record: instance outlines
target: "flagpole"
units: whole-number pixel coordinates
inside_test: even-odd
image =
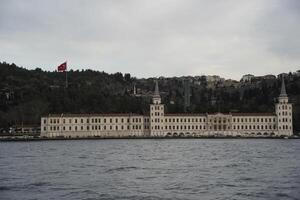
[[[66,83],[64,84],[66,84],[65,87],[68,88],[68,84],[67,73],[67,69],[65,72]]]
[[[66,78],[65,76],[66,80],[66,86],[64,87],[68,88],[68,82],[67,69],[68,69],[67,66],[67,61],[65,62],[66,64],[65,68],[65,72]]]

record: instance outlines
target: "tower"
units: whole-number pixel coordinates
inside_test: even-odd
[[[161,104],[161,98],[159,92],[158,83],[156,79],[154,94],[152,98],[152,102],[150,105],[150,135],[153,136],[164,136],[164,106],[165,105]]]
[[[284,79],[283,75],[282,77],[282,81],[281,90],[280,94],[278,98],[278,101],[275,106],[275,109],[277,117],[277,126],[278,134],[281,135],[290,136],[293,134],[293,130],[292,111],[292,105],[289,101],[286,91]]]

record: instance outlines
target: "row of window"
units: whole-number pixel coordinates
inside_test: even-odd
[[[223,123],[221,122],[226,123],[226,121],[230,122],[230,119],[222,118],[224,119],[220,118],[216,119],[218,118],[214,118],[214,120],[213,119],[210,119],[211,124],[213,121],[215,122],[213,123],[218,123],[216,122],[221,123]]]
[[[107,123],[107,122],[111,123],[116,122],[114,123],[119,123],[119,122],[123,123],[125,122],[130,123],[130,118],[127,118],[127,121],[125,118],[121,118],[119,121],[119,118],[115,118],[113,121],[113,118],[109,118],[109,120],[105,118],[104,119],[98,118],[93,118],[90,120],[89,118],[85,119],[79,119],[81,120],[74,118],[76,119],[62,119],[62,123],[66,123],[68,120],[68,123],[73,123],[71,122],[78,123],[90,123],[91,120],[91,123]],[[142,118],[131,118],[131,122],[134,123],[140,123],[142,122]],[[60,123],[60,119],[50,119],[50,124],[58,124]],[[149,118],[145,118],[144,121],[145,122],[149,122]],[[44,119],[44,124],[46,124],[46,119]]]
[[[130,129],[130,126],[122,126],[124,125],[118,126],[102,126],[98,125],[100,126],[86,126],[86,130],[89,131],[90,129],[92,130],[141,130],[142,128],[142,126],[140,125],[132,125]],[[73,130],[71,126],[63,126],[61,130],[59,127],[60,126],[50,126],[50,131],[60,131],[60,130],[64,131],[76,131],[81,130],[81,131],[85,130],[84,127],[85,126],[75,126],[74,125]],[[146,126],[143,128],[148,129],[149,129],[149,126]],[[45,132],[47,130],[45,126],[44,129]]]
[[[277,121],[282,122],[280,121],[285,122],[291,122],[291,119],[286,118],[282,118],[282,120],[280,119]]]
[[[279,104],[278,108],[279,110],[282,109],[286,109],[284,110],[288,109],[291,110],[292,108],[292,106],[291,105],[287,106],[289,105],[284,105],[280,106]]]
[[[225,125],[215,125],[213,126],[214,130],[226,130],[227,128],[227,126]],[[210,129],[212,129],[212,126],[210,126]],[[229,129],[230,129],[229,125],[228,128]]]
[[[250,126],[246,125],[237,125],[235,126],[234,124],[233,129],[236,130],[255,130],[253,129],[261,130],[266,129],[264,130],[273,129],[275,130],[276,129],[276,125],[248,125]]]
[[[193,125],[182,125],[178,126],[180,125],[174,126],[174,125],[172,126],[165,126],[165,130],[204,130],[206,129],[205,126],[199,125],[200,126],[196,125],[195,126]],[[152,126],[153,129],[156,130],[163,129],[163,126],[161,127],[157,125],[156,126]]]
[[[154,119],[152,119],[151,122],[154,122],[159,123],[160,121],[163,122],[163,119],[159,120],[161,119],[156,118]]]
[[[206,118],[167,118],[166,117],[165,122],[171,122],[169,123],[174,122],[174,123],[177,122],[189,122],[187,123],[191,122],[193,123],[194,122],[201,122],[199,123],[207,121],[204,119]]]
[[[160,110],[160,107],[161,107],[161,110],[163,110],[163,106],[157,106],[153,106],[152,105],[151,110],[155,109],[156,110]]]
[[[279,126],[280,131],[281,129],[284,130],[291,130],[292,129],[291,125],[290,127],[287,125],[286,125],[281,126],[283,127]]]
[[[280,115],[285,116],[291,116],[291,112],[283,111],[278,113],[279,115],[280,117]]]
[[[160,112],[153,112],[155,113],[151,113],[151,116],[161,116],[159,115],[163,116],[165,114],[163,113],[160,114]],[[154,114],[155,115],[153,115],[153,114]]]
[[[276,120],[276,118],[233,118],[233,122],[251,122],[249,123],[254,122],[273,122],[271,121],[275,122]]]

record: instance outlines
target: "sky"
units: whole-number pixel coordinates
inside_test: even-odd
[[[167,77],[178,76],[219,75],[223,77],[239,80],[242,75],[250,73],[255,75],[278,74],[282,72],[292,72],[300,69],[300,0],[158,0],[41,0],[0,0],[0,60],[30,69],[41,68],[48,71],[53,71],[60,64],[67,60],[69,69],[91,69],[113,73],[118,72],[129,73],[139,78],[156,77],[163,76]]]

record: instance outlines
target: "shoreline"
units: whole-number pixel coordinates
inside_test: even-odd
[[[211,136],[209,137],[90,137],[70,138],[59,138],[61,137],[55,138],[40,138],[42,137],[34,138],[21,138],[23,137],[15,138],[10,137],[6,138],[0,138],[0,142],[11,142],[18,141],[22,142],[33,141],[50,141],[69,140],[125,140],[123,139],[129,140],[127,139],[134,140],[143,140],[145,139],[150,140],[157,139],[161,140],[188,139],[300,139],[300,137],[294,137],[296,136],[290,137],[223,137]]]

